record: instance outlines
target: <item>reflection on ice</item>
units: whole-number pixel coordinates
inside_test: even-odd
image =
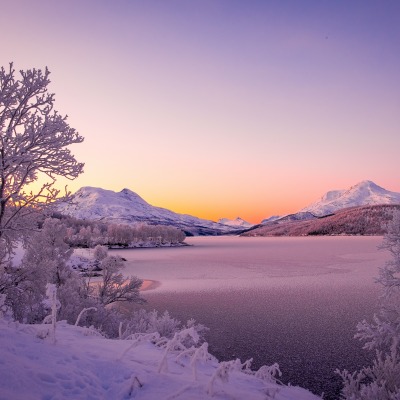
[[[332,285],[333,278],[336,285],[358,285],[371,284],[377,273],[377,268],[382,265],[387,257],[385,253],[377,250],[377,246],[381,241],[381,237],[315,237],[293,238],[253,238],[231,237],[193,237],[186,240],[192,246],[176,248],[119,250],[114,250],[128,260],[124,271],[128,275],[136,275],[144,279],[156,280],[162,282],[157,291],[183,291],[227,288],[231,287],[242,288],[311,285]]]

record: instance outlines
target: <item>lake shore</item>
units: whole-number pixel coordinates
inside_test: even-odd
[[[149,249],[145,251],[125,250],[122,255],[127,259],[123,271],[124,275],[146,277],[145,281],[157,281],[161,286],[146,284],[155,289],[141,292],[147,303],[141,306],[149,311],[156,310],[161,313],[168,309],[170,315],[184,323],[192,318],[210,328],[206,339],[209,344],[211,353],[224,361],[237,357],[243,360],[254,358],[253,368],[257,369],[262,365],[277,362],[281,368],[284,382],[308,388],[318,395],[324,392],[326,400],[335,400],[340,396],[341,380],[334,372],[336,368],[353,371],[371,363],[370,354],[362,349],[362,343],[354,339],[357,322],[371,318],[375,310],[380,288],[374,282],[378,269],[387,259],[387,254],[378,250],[381,237],[351,237],[257,238],[227,237],[195,237],[186,239],[191,246],[173,249]],[[138,305],[125,305],[127,313],[137,311]]]
[[[153,290],[161,286],[161,282],[153,280],[145,279],[143,279],[143,282],[139,290],[142,291],[148,291]]]

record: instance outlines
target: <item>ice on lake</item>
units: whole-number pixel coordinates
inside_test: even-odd
[[[222,237],[190,237],[185,241],[192,246],[176,248],[117,250],[113,251],[128,259],[123,272],[128,275],[136,275],[144,279],[156,280],[162,282],[157,291],[185,291],[230,288],[254,288],[284,286],[315,285],[323,286],[340,285],[371,285],[377,275],[378,267],[382,266],[387,257],[385,252],[376,250],[383,238],[377,237],[346,237],[252,238],[220,236]]]
[[[371,355],[362,350],[362,344],[353,338],[357,322],[365,318],[371,318],[376,307],[380,288],[374,281],[378,274],[378,269],[388,258],[388,253],[376,249],[382,241],[381,237],[343,237],[257,238],[227,237],[195,237],[185,239],[191,246],[176,248],[138,249],[113,251],[127,259],[124,273],[158,281],[162,284],[157,288],[143,293],[148,301],[147,309],[168,310],[175,317],[183,321],[193,317],[210,328],[207,340],[213,353],[221,360],[239,357],[243,360],[254,357],[254,367],[275,362],[280,363],[284,382],[305,387],[317,394],[325,393],[325,399],[338,399],[341,382],[338,376],[333,373],[336,368],[354,370],[370,362]]]

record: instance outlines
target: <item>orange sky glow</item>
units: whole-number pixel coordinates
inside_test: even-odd
[[[85,142],[71,148],[78,160],[86,163],[85,173],[68,186],[73,192],[83,186],[93,186],[118,191],[129,188],[154,205],[212,220],[238,217],[256,223],[267,217],[295,212],[321,197],[327,190],[347,188],[367,178],[389,190],[400,192],[398,173],[400,112],[400,3],[389,1],[338,2],[302,1],[168,1],[72,1],[64,2],[22,0],[2,5],[1,44],[0,60],[3,67],[13,60],[16,69],[49,67],[52,72],[50,90],[56,93],[56,109],[62,114],[68,114],[70,124],[85,138]],[[15,23],[14,15],[18,15],[18,30]]]

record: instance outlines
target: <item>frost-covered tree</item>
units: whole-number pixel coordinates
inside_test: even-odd
[[[26,251],[23,260],[23,266],[30,268],[34,268],[36,274],[39,276],[41,270],[43,276],[48,282],[53,283],[59,286],[64,283],[69,276],[71,269],[67,266],[67,262],[72,254],[73,251],[65,241],[66,231],[65,225],[58,219],[49,218],[46,219],[40,232],[33,234],[28,243]]]
[[[380,308],[373,318],[373,322],[363,321],[358,324],[356,337],[365,342],[364,349],[376,350],[376,356],[371,367],[365,367],[361,370],[353,373],[346,371],[338,372],[342,377],[344,385],[342,392],[342,398],[350,400],[400,400],[400,394],[400,212],[396,211],[393,215],[393,219],[388,225],[388,229],[382,243],[381,248],[389,251],[392,257],[380,270],[378,281],[383,287],[383,293],[380,299]]]
[[[71,180],[76,178],[83,170],[83,164],[78,162],[68,147],[72,144],[83,142],[83,138],[67,123],[67,117],[59,114],[54,108],[54,94],[48,92],[49,78],[50,73],[47,68],[43,71],[39,69],[23,70],[17,75],[11,62],[8,68],[0,67],[0,253],[0,261],[5,261],[12,250],[13,245],[21,232],[32,229],[35,225],[34,216],[58,198],[60,192],[53,186],[57,177],[63,177]],[[30,184],[38,180],[39,176],[43,178],[43,183],[37,190],[33,190]]]
[[[98,245],[94,248],[94,256],[95,260],[100,261],[100,262],[108,256],[108,250],[106,246]]]
[[[101,304],[105,305],[117,302],[130,302],[143,303],[144,301],[139,294],[139,290],[143,282],[142,280],[134,276],[127,278],[124,277],[120,271],[122,268],[122,260],[120,257],[112,256],[107,256],[101,261],[100,266],[102,270],[102,280],[98,287],[98,297]]]

